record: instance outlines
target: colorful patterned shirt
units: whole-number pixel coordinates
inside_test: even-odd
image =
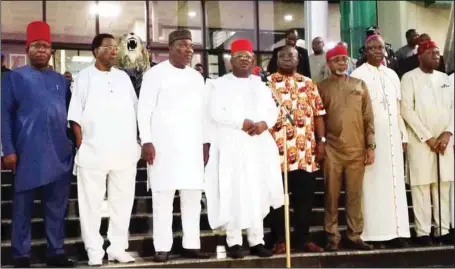
[[[296,125],[292,126],[287,120],[285,115],[282,110],[275,126],[269,130],[277,144],[281,158],[281,168],[284,172],[284,149],[283,144],[285,135],[287,139],[287,151],[288,165],[287,170],[290,171],[301,169],[311,173],[319,170],[319,165],[315,160],[315,149],[316,145],[314,119],[315,116],[321,116],[326,114],[322,101],[316,86],[311,79],[297,73],[292,76],[284,76],[278,73],[275,73],[268,77],[269,85],[277,97],[290,113]],[[284,134],[284,123],[287,127],[286,134]]]

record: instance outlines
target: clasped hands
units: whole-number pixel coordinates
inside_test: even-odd
[[[427,140],[426,143],[430,148],[433,152],[442,154],[443,156],[448,144],[449,144],[452,134],[449,132],[444,132],[440,134],[438,138],[435,138],[433,137]]]
[[[264,131],[268,130],[268,126],[267,125],[264,121],[256,122],[256,123],[251,120],[247,119],[245,119],[243,123],[242,130],[243,131],[247,133],[251,136],[258,135],[262,134]]]

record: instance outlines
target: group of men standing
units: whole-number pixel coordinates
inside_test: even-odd
[[[411,188],[419,242],[430,243],[431,214],[430,195],[436,217],[441,206],[441,230],[437,230],[436,236],[446,236],[449,228],[449,191],[453,176],[453,86],[446,75],[435,70],[439,62],[439,51],[435,42],[427,41],[418,46],[419,67],[404,75],[401,84],[395,72],[383,65],[385,43],[379,35],[372,35],[365,42],[365,62],[348,77],[346,73],[349,59],[346,47],[339,45],[325,53],[330,76],[317,84],[308,77],[299,73],[302,53],[292,43],[276,51],[276,71],[269,75],[267,86],[252,73],[254,58],[252,42],[242,38],[231,43],[232,72],[217,79],[204,81],[200,73],[188,66],[193,56],[192,36],[188,30],[176,30],[169,35],[169,59],[152,67],[144,74],[139,99],[127,74],[115,68],[118,47],[113,35],[98,34],[91,43],[95,64],[81,71],[74,82],[72,93],[64,77],[48,68],[51,51],[50,27],[44,22],[31,22],[27,29],[27,51],[31,65],[9,71],[2,79],[2,143],[5,167],[15,172],[12,247],[16,267],[30,266],[30,230],[31,212],[35,190],[42,187],[48,245],[48,265],[65,267],[74,266],[63,252],[64,221],[72,172],[77,176],[80,221],[82,236],[90,265],[101,265],[105,253],[99,230],[101,219],[101,205],[107,188],[110,220],[108,234],[108,259],[124,263],[135,261],[127,252],[129,223],[133,204],[137,161],[142,157],[147,163],[148,187],[152,189],[154,261],[167,262],[173,244],[172,221],[173,200],[176,190],[180,193],[183,233],[183,256],[189,258],[209,258],[200,249],[201,191],[206,193],[209,222],[212,228],[225,230],[229,257],[243,258],[241,229],[246,229],[251,254],[263,257],[285,252],[282,173],[288,173],[295,217],[296,247],[313,253],[325,250],[310,241],[309,231],[316,179],[315,173],[322,168],[325,179],[325,212],[324,225],[328,238],[327,251],[338,251],[341,238],[338,229],[338,200],[344,180],[348,244],[355,249],[368,250],[374,248],[364,241],[395,241],[402,246],[407,243],[400,238],[410,237],[404,177],[403,149],[408,152]],[[273,251],[265,247],[263,221],[269,213],[272,218]],[[68,121],[74,137],[72,142],[67,135]]]

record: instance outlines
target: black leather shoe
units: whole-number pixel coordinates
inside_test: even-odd
[[[348,239],[346,243],[348,248],[352,248],[358,250],[367,250],[365,251],[373,250],[374,248],[373,246],[366,243],[363,240],[359,239],[358,239],[354,241]]]
[[[261,257],[271,257],[273,254],[271,250],[266,249],[264,245],[262,244],[258,244],[258,245],[251,247],[250,246],[250,251],[251,255],[253,255]]]
[[[75,267],[76,263],[72,260],[68,258],[65,254],[58,254],[60,255],[53,256],[48,258],[46,264],[50,267],[57,267],[70,268]]]
[[[409,248],[410,246],[410,245],[406,239],[402,238],[395,238],[395,239],[388,241],[387,245],[393,248]]]
[[[434,245],[434,244],[430,236],[419,236],[418,238],[417,236],[415,240],[417,244],[424,246],[430,246]]]
[[[194,259],[209,259],[210,257],[208,254],[204,253],[197,249],[183,249],[182,252],[181,256],[185,258]]]
[[[156,252],[155,256],[153,257],[153,261],[156,262],[167,262],[169,259],[169,252]]]
[[[244,258],[244,255],[242,249],[240,245],[235,245],[231,247],[228,247],[227,252],[227,256],[234,259],[240,259]]]
[[[26,257],[21,257],[23,258],[19,258],[15,259],[13,263],[15,268],[30,268],[30,259]]]

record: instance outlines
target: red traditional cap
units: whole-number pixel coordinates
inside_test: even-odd
[[[48,42],[49,44],[51,43],[50,26],[46,23],[42,21],[35,21],[30,23],[29,23],[27,27],[27,36],[26,47],[27,47],[33,42],[38,40],[42,40]]]
[[[246,39],[238,39],[234,41],[233,41],[231,45],[231,54],[242,51],[246,51],[252,53],[253,53],[253,47],[252,42]]]
[[[326,61],[329,62],[331,58],[342,55],[343,56],[348,56],[348,54],[347,49],[343,46],[338,45],[336,46],[328,51],[327,50],[326,57]]]
[[[419,44],[417,54],[420,55],[426,51],[428,49],[439,48],[435,41],[426,41],[424,42]]]

